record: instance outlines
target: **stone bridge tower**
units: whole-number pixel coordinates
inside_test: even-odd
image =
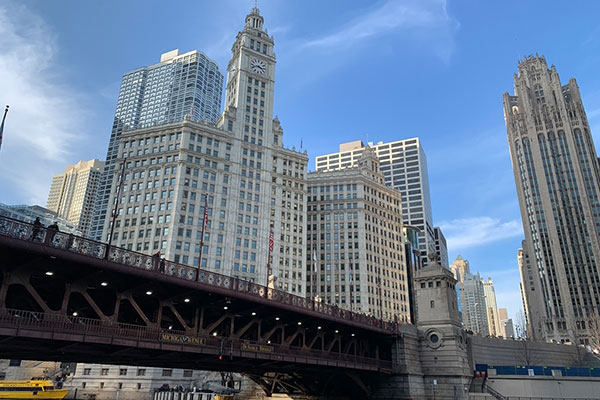
[[[429,266],[416,271],[415,286],[418,321],[417,327],[419,339],[419,351],[424,387],[426,398],[445,399],[466,399],[472,375],[473,368],[469,364],[466,333],[461,326],[460,316],[458,308],[456,290],[456,281],[451,271],[440,266],[438,255],[431,254]]]

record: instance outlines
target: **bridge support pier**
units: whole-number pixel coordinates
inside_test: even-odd
[[[423,374],[420,361],[418,332],[415,326],[409,326],[407,330],[402,335],[397,337],[392,349],[392,357],[393,365],[392,374],[388,376],[381,376],[373,383],[372,390],[371,399],[378,400],[423,399],[425,395],[424,386]]]

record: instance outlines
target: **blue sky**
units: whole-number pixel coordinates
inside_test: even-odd
[[[442,226],[448,240],[451,261],[460,253],[470,261],[472,269],[495,279],[499,307],[507,307],[513,316],[520,306],[516,255],[523,235],[503,117],[502,93],[512,91],[518,58],[537,53],[545,55],[549,63],[556,65],[564,83],[573,76],[578,80],[596,142],[600,133],[600,38],[600,2],[403,0],[375,1],[345,0],[260,0],[259,5],[269,32],[274,35],[278,60],[275,108],[285,130],[285,145],[308,148],[313,170],[315,156],[338,151],[338,143],[355,140],[391,141],[420,136],[427,154],[435,224]],[[52,176],[64,172],[65,165],[105,156],[122,74],[158,62],[160,54],[178,47],[181,51],[201,50],[219,63],[224,74],[233,41],[254,1],[233,0],[207,1],[130,1],[4,0],[0,6],[0,105],[11,104],[0,159],[0,202],[45,204]]]

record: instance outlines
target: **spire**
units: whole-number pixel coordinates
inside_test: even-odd
[[[246,17],[246,29],[251,28],[262,30],[263,28],[264,20],[262,16],[260,15],[260,11],[258,7],[258,2],[259,1],[255,0],[255,4],[254,8],[252,8],[250,12]]]

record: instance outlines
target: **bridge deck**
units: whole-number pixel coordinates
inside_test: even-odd
[[[163,271],[154,264],[152,257],[60,232],[53,235],[42,229],[34,235],[32,225],[0,217],[0,253],[4,254],[0,267],[0,352],[5,357],[28,359],[95,362],[215,370],[270,372],[309,371],[312,375],[324,370],[363,371],[369,373],[391,373],[391,348],[394,337],[410,330],[412,326],[386,322],[245,281],[168,261]]]

